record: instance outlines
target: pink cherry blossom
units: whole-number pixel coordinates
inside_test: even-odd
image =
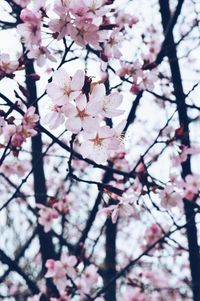
[[[64,111],[63,110],[63,106],[55,104],[56,105],[51,105],[50,108],[51,112],[48,112],[45,116],[43,120],[44,124],[47,124],[50,129],[54,129],[58,127],[62,124],[64,123],[65,119]]]
[[[179,155],[175,156],[172,156],[172,160],[173,166],[179,166],[181,163],[186,161],[189,155],[193,155],[198,154],[200,153],[200,148],[196,147],[191,147],[189,148],[185,146],[181,146],[183,147],[180,147],[181,151]]]
[[[121,217],[125,217],[136,214],[132,204],[135,199],[133,196],[128,197],[124,196],[126,197],[122,197],[118,204],[109,206],[100,210],[98,214],[105,213],[109,216],[111,216],[112,222],[115,223],[116,223],[119,216]]]
[[[24,42],[26,46],[29,50],[33,48],[31,47],[34,45],[39,45],[41,41],[41,28],[40,30],[41,22],[41,16],[39,13],[35,13],[28,9],[23,9],[20,16],[23,22],[25,23],[17,25],[17,28],[18,32],[24,40]]]
[[[200,189],[200,175],[196,174],[192,174],[194,175],[187,175],[185,179],[185,183],[183,184],[184,190],[184,197],[189,200],[192,201],[195,195],[198,194],[198,193]]]
[[[84,82],[84,72],[80,70],[79,70],[75,73],[73,77],[70,77],[65,70],[65,69],[61,68],[59,70],[54,71],[52,82],[47,85],[47,93],[54,103],[58,105],[63,105],[70,101],[74,100],[81,92],[80,90],[82,89]]]
[[[38,23],[39,18],[40,20],[40,16],[35,14],[36,13],[32,13],[34,12],[30,10],[26,8],[22,10],[20,16],[21,20],[24,22],[26,22],[33,25],[37,25]]]
[[[30,167],[30,163],[28,161],[24,160],[23,161],[23,165],[22,162],[19,160],[14,159],[12,160],[6,160],[1,168],[3,173],[8,177],[9,177],[14,174],[15,174],[19,177],[23,177],[26,173]]]
[[[68,112],[69,117],[66,122],[66,128],[72,132],[74,133],[78,133],[83,128],[86,132],[90,132],[94,130],[95,123],[96,124],[98,124],[98,120],[95,117],[100,110],[101,109],[100,105],[100,101],[99,103],[95,103],[92,101],[87,102],[86,96],[85,95],[81,95],[76,98],[75,102],[76,106],[73,111]]]
[[[125,25],[126,23],[130,28],[134,25],[137,24],[139,20],[138,19],[138,18],[133,16],[132,14],[124,13],[123,11],[119,11],[118,16],[117,14],[116,22],[120,28],[123,28]]]
[[[64,14],[62,18],[58,19],[54,19],[50,21],[48,25],[50,30],[54,32],[56,39],[59,40],[66,36],[70,34],[70,32],[73,32],[73,25],[69,22],[71,22],[71,18],[69,14],[65,15]],[[63,14],[63,10],[62,13]],[[74,30],[75,32],[75,29]]]
[[[19,64],[18,61],[13,61],[10,59],[10,55],[5,53],[1,53],[0,56],[0,79],[1,79],[5,76],[11,74],[15,71],[16,71],[17,68]]]
[[[123,40],[123,36],[121,32],[120,33],[118,29],[112,31],[110,36],[108,40],[106,42],[104,46],[104,55],[108,58],[117,58],[119,59],[122,55],[122,54],[119,48],[121,47],[121,44]]]
[[[162,231],[158,224],[153,224],[148,228],[147,229],[145,233],[145,243],[146,247],[148,247],[152,245],[154,243],[160,238],[162,237]]]
[[[169,209],[172,207],[179,206],[182,202],[182,198],[181,194],[175,191],[174,192],[174,187],[171,185],[167,185],[159,194],[159,195],[161,199],[161,205],[166,208],[170,208]]]
[[[94,130],[94,132],[89,133],[84,131],[83,133],[83,137],[84,141],[81,143],[80,150],[81,153],[84,158],[88,157],[89,158],[93,160],[97,163],[105,163],[109,156],[110,151],[112,146],[110,140],[113,136],[114,135],[114,131],[110,128],[107,126],[103,126]]]
[[[45,275],[46,278],[53,278],[54,283],[59,291],[60,293],[64,292],[67,285],[67,282],[66,273],[61,262],[59,261],[55,261],[51,259],[48,259],[46,263],[46,268],[48,269],[46,274]]]
[[[75,265],[77,264],[77,260],[75,256],[69,256],[64,253],[63,253],[60,260],[63,266],[64,272],[65,270],[66,275],[72,278],[74,278],[76,275]]]
[[[37,63],[38,66],[41,67],[45,65],[46,59],[48,59],[53,62],[56,62],[56,60],[55,58],[51,53],[48,48],[40,46],[38,46],[34,45],[32,49],[28,52],[27,56],[31,59],[35,59]]]
[[[58,211],[55,210],[55,209],[47,207],[41,204],[38,204],[37,206],[39,209],[39,215],[38,222],[42,225],[44,226],[44,230],[45,232],[49,232],[52,226],[53,219],[57,218],[59,215]]]
[[[124,110],[120,110],[117,108],[121,105],[122,101],[122,95],[116,92],[110,94],[106,96],[105,86],[102,84],[97,84],[92,91],[91,96],[91,101],[96,102],[97,106],[101,101],[101,114],[103,117],[107,117],[110,118],[118,116],[124,113]]]
[[[62,294],[64,293],[67,286],[70,282],[66,279],[68,278],[66,277],[75,278],[76,274],[75,266],[77,262],[77,260],[75,256],[69,256],[63,253],[61,256],[61,259],[56,261],[52,259],[47,260],[46,263],[47,272],[45,276],[47,278],[53,278],[53,281],[60,293]]]
[[[84,46],[88,44],[90,44],[96,48],[99,49],[99,42],[100,38],[99,33],[99,29],[96,25],[82,21],[76,21],[75,24],[75,26],[71,26],[69,29],[69,34],[74,41],[80,46]]]
[[[23,117],[22,122],[23,126],[26,126],[27,128],[31,128],[35,127],[36,124],[39,120],[39,115],[37,114],[35,114],[36,109],[34,109],[36,108],[32,106],[30,107],[29,107]]]
[[[157,76],[156,71],[147,71],[143,72],[143,73],[141,82],[139,82],[139,86],[141,90],[152,90],[154,88],[154,84],[157,80]]]

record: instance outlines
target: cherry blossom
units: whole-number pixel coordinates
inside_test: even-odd
[[[44,123],[47,124],[50,129],[54,129],[58,127],[62,124],[63,124],[65,120],[64,109],[63,111],[63,106],[55,104],[49,107],[51,111],[46,114],[43,120]]]
[[[167,185],[159,194],[159,195],[161,199],[161,203],[163,207],[171,209],[169,208],[173,207],[178,206],[182,203],[182,198],[181,194],[175,191],[174,192],[174,187],[171,185]]]
[[[31,59],[35,59],[37,63],[38,66],[41,67],[45,65],[46,59],[48,59],[53,62],[56,62],[56,60],[55,58],[51,53],[47,47],[39,46],[34,45],[32,49],[28,52],[27,56]]]
[[[66,104],[70,101],[74,100],[81,93],[80,90],[82,89],[84,82],[84,75],[83,71],[79,70],[75,73],[73,77],[70,77],[67,73],[64,68],[60,68],[60,69],[55,71],[53,75],[52,82],[47,85],[47,93],[54,103],[58,105],[62,105]]]
[[[75,256],[67,256],[67,255],[63,253],[60,260],[55,261],[51,259],[47,260],[46,264],[47,272],[45,276],[47,278],[53,278],[53,280],[59,291],[59,292],[64,293],[66,286],[70,284],[70,283],[67,279],[67,277],[73,278],[76,276],[76,272],[75,268],[74,268],[77,262],[77,260]]]
[[[183,184],[184,188],[184,197],[189,200],[192,201],[195,195],[198,194],[200,187],[200,175],[196,174],[194,175],[187,175],[185,179],[185,183]]]
[[[121,51],[119,49],[123,40],[123,36],[121,32],[120,33],[118,29],[114,30],[113,30],[109,38],[106,42],[104,48],[104,54],[108,59],[113,57],[114,58],[120,58],[122,55]]]
[[[2,0],[3,13],[0,22],[3,43],[0,55],[0,183],[1,245],[0,294],[2,299],[21,299],[29,301],[83,301],[87,300],[110,301],[111,296],[118,301],[158,301],[163,300],[182,301],[198,299],[195,292],[199,277],[198,215],[200,179],[198,172],[199,139],[198,70],[196,33],[199,25],[198,4],[174,3],[167,1],[148,1],[144,4],[135,1],[93,0]],[[8,35],[10,42],[17,41],[16,45],[7,43],[4,33]]]
[[[10,55],[5,53],[1,53],[0,56],[0,81],[4,76],[9,75],[10,75],[14,72],[15,72],[19,64],[18,61],[13,61],[10,59]]]
[[[119,216],[121,217],[125,217],[136,214],[132,204],[135,199],[135,197],[131,196],[127,197],[125,196],[115,205],[111,205],[100,210],[98,214],[105,213],[109,216],[110,214],[113,223],[116,223]]]
[[[112,140],[114,136],[114,131],[110,128],[107,126],[103,126],[94,130],[94,132],[89,133],[84,131],[82,135],[84,140],[81,144],[80,148],[80,152],[84,158],[88,157],[98,163],[105,163],[109,156],[110,151],[112,148]]]
[[[26,46],[29,50],[33,48],[31,46],[40,44],[41,40],[41,30],[40,26],[41,21],[41,17],[40,13],[34,13],[34,12],[26,8],[22,10],[22,11],[20,16],[21,20],[25,23],[17,25],[17,28],[18,32],[24,40],[24,42]]]
[[[47,232],[49,232],[52,226],[52,223],[53,219],[58,218],[59,214],[55,209],[47,207],[41,204],[38,204],[37,206],[39,209],[39,215],[38,222],[44,227],[44,231]]]
[[[96,118],[95,117],[100,110],[101,109],[100,105],[100,101],[99,103],[99,107],[98,108],[98,103],[95,103],[92,101],[87,102],[87,100],[85,95],[79,95],[76,99],[75,101],[76,107],[75,107],[68,112],[69,117],[66,122],[66,128],[72,132],[77,133],[81,131],[81,129],[84,129],[84,131],[89,132],[93,131],[96,124],[97,125],[98,123],[98,119]]]
[[[148,247],[152,245],[154,243],[160,238],[161,238],[163,234],[162,233],[162,229],[158,226],[160,225],[154,224],[153,224],[148,228],[147,229],[145,233],[145,246]]]
[[[121,105],[122,101],[122,94],[121,96],[118,92],[112,93],[106,96],[105,86],[102,84],[97,84],[92,91],[91,96],[91,101],[96,102],[96,106],[100,100],[101,104],[101,115],[104,117],[112,118],[123,114],[124,112],[124,110],[120,110],[117,108]]]

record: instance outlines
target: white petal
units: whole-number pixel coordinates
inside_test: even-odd
[[[70,83],[70,78],[66,71],[64,70],[66,69],[61,68],[57,70],[56,70],[53,75],[52,80],[53,78],[53,84],[54,82],[57,86],[61,87],[65,87],[64,86]]]
[[[98,101],[103,99],[106,93],[105,86],[102,84],[98,84],[93,88],[90,98],[90,100],[94,101]]]
[[[71,88],[74,92],[75,91],[81,90],[84,84],[85,76],[84,72],[82,70],[78,70],[74,75],[71,82]]]
[[[82,111],[86,108],[87,100],[85,95],[80,95],[80,96],[76,98],[76,103],[79,110]]]
[[[69,118],[66,122],[66,126],[67,130],[71,131],[72,133],[76,133],[80,132],[80,131],[82,127],[82,123],[80,118],[78,117],[73,117]]]

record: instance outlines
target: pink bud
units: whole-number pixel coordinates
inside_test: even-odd
[[[20,18],[23,22],[25,22],[29,23],[33,25],[37,25],[38,23],[38,18],[36,16],[31,10],[27,9],[24,9],[21,11]]]

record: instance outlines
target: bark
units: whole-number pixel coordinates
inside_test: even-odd
[[[189,126],[189,122],[187,113],[186,98],[184,93],[181,75],[174,38],[172,31],[168,38],[168,44],[165,49],[169,62],[174,90],[174,94],[176,98],[177,107],[179,118],[180,125],[184,131],[184,135],[181,140],[182,145],[190,147]],[[197,229],[195,219],[195,210],[192,204],[186,200],[184,200],[184,206],[186,219],[187,223],[186,230],[188,242],[189,252],[189,258],[191,273],[192,281],[192,285],[193,295],[194,301],[200,301],[200,256],[197,235]],[[170,18],[170,13],[169,0],[159,0],[160,5],[160,9],[162,21],[164,32],[166,32]],[[191,173],[190,157],[186,161],[182,163],[182,177],[185,178],[188,174],[192,174]]]
[[[45,177],[44,169],[44,165],[42,153],[42,146],[43,146],[41,133],[39,133],[31,139],[32,147],[32,158],[33,174],[34,186],[35,200],[36,204],[40,204],[45,205],[46,203],[46,197],[47,193]],[[45,272],[45,262],[49,259],[57,259],[52,240],[51,232],[45,233],[43,227],[38,222],[37,228],[39,240],[42,259],[42,263],[43,273]],[[26,76],[26,84],[28,95],[28,104],[29,106],[33,105],[36,109],[37,114],[38,112],[38,106],[36,101],[37,97],[37,93],[35,81],[28,75],[35,73],[35,72],[32,60],[28,60],[25,66]],[[47,281],[47,285],[50,295],[57,295],[57,291],[50,278]]]
[[[108,286],[107,285],[110,281],[110,280],[114,278],[116,274],[116,241],[117,229],[117,225],[112,223],[112,221],[109,217],[106,222],[106,234],[105,251],[106,253],[104,265],[105,265],[104,276],[104,286]],[[116,281],[113,281],[106,291],[104,297],[106,301],[116,301]]]

